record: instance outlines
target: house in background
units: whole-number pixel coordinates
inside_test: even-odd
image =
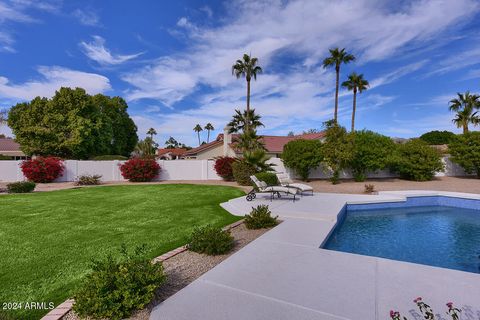
[[[157,158],[161,160],[176,160],[181,158],[187,150],[188,149],[182,148],[161,148],[157,150]]]
[[[13,139],[11,138],[0,138],[0,155],[7,156],[12,158],[12,160],[24,160],[28,158],[20,149],[20,145]]]
[[[240,157],[243,153],[235,148],[234,143],[238,136],[238,134],[232,134],[228,133],[228,128],[225,128],[223,134],[219,134],[215,140],[209,143],[204,144],[196,148],[186,151],[183,155],[183,159],[196,159],[200,160],[213,159],[221,156]],[[267,135],[261,136],[261,140],[264,144],[266,149],[267,155],[273,158],[279,158],[283,151],[283,147],[290,141],[299,139],[314,140],[321,140],[325,137],[325,132],[320,132],[316,133],[312,133],[290,136],[271,136]]]

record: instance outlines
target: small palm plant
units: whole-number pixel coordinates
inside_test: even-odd
[[[230,128],[230,133],[236,133],[241,131],[245,131],[246,127],[248,126],[249,129],[254,130],[261,126],[265,126],[260,120],[261,116],[255,113],[255,109],[250,110],[241,112],[240,110],[236,109],[231,121],[227,124]],[[246,124],[248,120],[248,125]]]
[[[471,94],[468,90],[465,94],[457,93],[457,98],[452,99],[449,103],[449,110],[456,112],[456,117],[451,121],[459,128],[463,128],[463,133],[465,134],[469,132],[469,124],[476,126],[480,123],[480,116],[476,110],[480,109],[480,95]]]
[[[207,144],[209,141],[210,131],[216,130],[215,129],[211,123],[207,123],[205,127],[204,128],[206,131],[207,129]]]
[[[201,125],[199,124],[198,124],[192,129],[197,133],[199,146],[200,146],[201,143],[200,138],[200,132],[204,130],[203,129]]]
[[[355,56],[346,52],[345,49],[334,48],[329,50],[330,56],[324,59],[323,63],[323,67],[326,68],[331,67],[335,67],[336,75],[336,80],[335,103],[334,120],[337,124],[338,106],[338,96],[339,86],[340,68],[341,64],[346,64],[355,60]]]
[[[361,93],[368,88],[369,84],[369,82],[363,78],[363,74],[358,74],[354,72],[352,72],[348,77],[348,79],[342,83],[342,87],[346,87],[349,91],[353,91],[353,106],[352,113],[351,128],[351,132],[354,132],[354,128],[356,108],[356,98],[357,92]]]

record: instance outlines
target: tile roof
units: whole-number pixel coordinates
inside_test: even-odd
[[[180,156],[184,154],[187,150],[188,149],[182,148],[159,148],[157,151],[157,155],[160,156],[167,154],[169,154],[169,153],[175,156]]]
[[[20,145],[12,139],[10,138],[0,138],[0,152],[3,151],[20,151]]]

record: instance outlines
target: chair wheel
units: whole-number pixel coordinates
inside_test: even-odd
[[[251,198],[255,199],[256,198],[256,194],[254,193],[250,195],[253,197]]]
[[[247,201],[252,201],[253,199],[252,195],[247,195],[246,198]]]

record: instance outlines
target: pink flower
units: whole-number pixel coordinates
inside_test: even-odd
[[[390,310],[390,317],[393,317],[395,313],[393,310]]]
[[[452,309],[453,305],[453,303],[451,302],[449,302],[445,305],[450,309]]]
[[[418,302],[422,301],[422,298],[420,297],[418,297],[412,301],[415,303],[419,303]]]

